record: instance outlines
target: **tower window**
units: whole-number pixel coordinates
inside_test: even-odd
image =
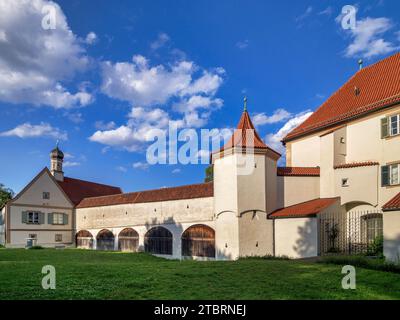
[[[348,182],[348,178],[343,178],[342,181],[342,187],[348,187],[349,186]]]
[[[43,192],[43,196],[42,194],[43,199],[47,200],[50,199],[50,192]]]

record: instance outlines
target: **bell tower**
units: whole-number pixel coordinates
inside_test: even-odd
[[[216,225],[216,251],[217,259],[235,259],[246,256],[264,256],[268,254],[273,254],[273,222],[266,216],[277,208],[277,160],[281,157],[278,153],[266,145],[257,133],[247,110],[247,99],[245,98],[243,111],[239,123],[232,136],[220,150],[212,154],[212,161],[214,168],[214,210]]]
[[[59,149],[59,142],[57,141],[56,147],[51,151],[50,156],[50,160],[51,164],[50,169],[51,173],[55,178],[58,181],[64,181],[64,175],[62,167],[63,163],[64,156],[63,152]]]

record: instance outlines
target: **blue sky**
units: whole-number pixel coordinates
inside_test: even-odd
[[[164,129],[168,120],[176,121],[183,128],[232,128],[238,123],[243,107],[243,97],[248,95],[248,107],[261,136],[272,147],[284,152],[279,142],[283,135],[306,117],[358,70],[357,60],[363,58],[365,66],[400,50],[400,2],[385,0],[360,1],[356,3],[339,1],[167,1],[106,1],[73,0],[50,2],[46,0],[22,1],[0,0],[0,39],[0,176],[0,182],[18,191],[44,167],[49,165],[49,152],[59,138],[61,148],[66,154],[64,173],[68,176],[120,186],[125,191],[130,191],[203,182],[205,165],[146,165],[146,150],[149,144],[147,134],[153,129]],[[341,27],[340,16],[343,6],[350,4],[357,8],[356,29],[345,30]],[[44,15],[42,7],[51,4],[56,11],[56,30],[44,30],[41,26]]]

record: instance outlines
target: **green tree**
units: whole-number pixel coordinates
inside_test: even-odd
[[[203,181],[208,182],[214,181],[213,180],[213,166],[211,165],[207,167],[205,171],[206,175],[205,180]]]
[[[14,195],[14,191],[9,188],[7,188],[2,184],[0,182],[0,208],[2,208],[8,200],[12,199]]]

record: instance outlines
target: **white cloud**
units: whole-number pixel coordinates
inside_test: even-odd
[[[80,162],[70,161],[65,161],[63,164],[64,167],[73,167],[80,166],[81,164]]]
[[[11,137],[13,136],[21,138],[32,138],[41,137],[52,138],[62,140],[67,140],[68,137],[66,132],[60,130],[60,129],[52,127],[50,124],[42,122],[38,125],[32,125],[29,123],[25,123],[18,126],[11,130],[0,133],[0,136],[5,137]]]
[[[115,122],[114,121],[106,122],[100,121],[96,121],[95,124],[95,128],[99,130],[110,130],[115,128],[116,126]]]
[[[304,20],[309,17],[312,13],[313,12],[313,8],[312,6],[308,6],[305,11],[304,13],[297,17],[295,18],[296,22],[300,22]]]
[[[181,172],[181,169],[177,168],[171,171],[173,172],[171,173],[176,174]]]
[[[89,60],[79,38],[70,30],[64,14],[57,3],[44,0],[35,0],[7,1],[1,0],[0,5],[1,16],[0,23],[0,101],[17,104],[28,103],[36,106],[47,105],[56,108],[70,108],[84,106],[94,101],[92,95],[83,89],[73,93],[68,90],[62,82],[69,82],[75,75],[88,67]],[[51,5],[56,11],[56,30],[45,30],[41,27],[44,16],[42,10],[45,5]]]
[[[152,42],[150,46],[152,50],[156,50],[162,47],[168,42],[169,42],[170,38],[167,33],[160,33],[157,38],[154,42]]]
[[[87,35],[85,40],[86,44],[92,45],[93,44],[97,42],[97,35],[93,32],[89,32]]]
[[[266,135],[265,140],[268,146],[272,148],[283,155],[284,155],[285,149],[282,144],[281,141],[288,133],[299,125],[307,119],[313,112],[309,110],[305,111],[297,114],[288,121],[275,133],[271,133]]]
[[[76,124],[78,124],[84,122],[84,120],[82,115],[83,114],[79,112],[71,113],[67,112],[69,113],[65,113],[65,116],[71,121]]]
[[[390,19],[384,17],[378,18],[372,18],[368,17],[356,22],[356,28],[350,30],[351,34],[352,42],[345,50],[345,56],[350,57],[358,57],[369,58],[390,53],[400,48],[393,43],[384,39],[385,34],[394,26]]]
[[[276,123],[281,122],[290,118],[291,114],[287,111],[283,109],[278,109],[274,111],[274,113],[270,116],[268,116],[264,113],[255,114],[252,119],[254,125],[257,126],[261,126],[267,124],[272,124]]]
[[[102,128],[98,126],[98,130],[89,139],[96,142],[134,152],[146,150],[142,146],[153,140],[155,134],[161,130],[165,132],[170,122],[174,123],[179,128],[198,128],[206,125],[212,112],[222,107],[224,101],[214,96],[223,82],[224,69],[220,67],[209,70],[203,70],[191,61],[178,61],[166,66],[162,65],[152,66],[144,56],[136,55],[132,57],[132,62],[105,62],[102,66],[103,80],[102,89],[105,94],[113,98],[129,102],[134,106],[128,115],[128,122],[120,127]],[[173,117],[172,112],[178,114]]]
[[[135,162],[137,163],[133,163],[133,165],[132,165],[134,169],[137,169],[144,170],[148,169],[149,165],[148,163],[140,162]]]
[[[333,8],[330,6],[327,7],[327,8],[319,12],[318,15],[324,15],[328,16],[332,15],[333,11]]]
[[[118,171],[125,173],[127,172],[127,168],[126,168],[123,166],[117,166],[116,169]]]
[[[240,49],[244,49],[248,47],[249,43],[249,40],[245,39],[247,40],[239,41],[236,43],[236,47]]]

